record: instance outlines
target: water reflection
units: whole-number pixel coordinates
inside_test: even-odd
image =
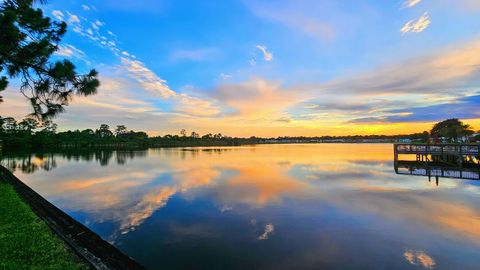
[[[69,154],[59,153],[5,158],[1,164],[17,164],[15,174],[48,199],[135,258],[153,269],[164,267],[170,269],[289,269],[293,268],[306,269],[384,268],[401,269],[417,266],[427,269],[475,269],[480,253],[480,190],[478,182],[444,179],[439,187],[414,176],[394,174],[391,145],[310,144],[306,145],[271,145],[219,148],[165,148],[142,151]],[[35,170],[23,170],[23,164],[36,163]],[[45,162],[56,165],[42,167]]]
[[[134,159],[132,158],[146,157],[147,153],[147,150],[124,151],[102,150],[91,151],[69,150],[71,151],[39,153],[4,153],[0,156],[2,165],[12,171],[21,170],[23,173],[30,174],[40,169],[47,171],[54,169],[57,166],[56,161],[57,158],[63,159],[69,161],[93,161],[97,162],[102,166],[107,166],[113,157],[117,164],[124,165],[129,160]]]
[[[395,172],[398,174],[408,175],[423,176],[428,176],[429,182],[433,176],[436,180],[437,186],[438,184],[439,178],[450,178],[457,179],[476,180],[480,180],[480,165],[474,164],[464,164],[460,166],[456,164],[451,164],[439,162],[433,162],[405,161],[395,161]]]
[[[405,259],[411,264],[414,265],[419,265],[428,270],[433,269],[435,265],[435,260],[423,251],[420,251],[406,250],[404,254]]]

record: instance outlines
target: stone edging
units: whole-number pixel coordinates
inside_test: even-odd
[[[41,219],[45,221],[49,227],[83,259],[90,264],[93,268],[105,270],[110,269],[147,269],[138,263],[101,238],[95,233],[83,225],[49,202],[25,184],[15,176],[7,169],[0,165],[0,177],[6,182],[12,185],[19,195]]]

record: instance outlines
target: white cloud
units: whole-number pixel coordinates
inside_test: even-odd
[[[176,103],[175,112],[186,114],[192,116],[197,116],[206,117],[215,115],[219,113],[219,109],[213,105],[211,101],[186,94],[180,94],[169,88],[166,81],[156,75],[154,72],[147,68],[143,62],[127,57],[121,57],[122,64],[121,68],[128,72],[132,78],[134,78],[140,85],[144,89],[159,95],[164,98],[167,98]]]
[[[273,59],[273,55],[272,53],[268,51],[267,47],[263,45],[256,45],[256,48],[260,50],[263,54],[263,59],[266,61],[272,61]]]
[[[431,23],[430,18],[427,12],[426,12],[417,20],[412,20],[406,23],[400,30],[403,34],[411,32],[416,33],[418,33],[423,32]]]
[[[92,28],[96,30],[99,30],[99,28],[95,23],[91,23]]]
[[[143,62],[125,57],[121,57],[122,67],[134,78],[141,84],[144,89],[154,92],[158,94],[163,97],[170,97],[175,96],[175,92],[168,87],[165,80],[162,79],[149,69],[147,68]]]
[[[428,94],[444,91],[455,93],[456,89],[469,88],[478,84],[480,60],[480,40],[478,39],[465,43],[458,43],[453,46],[444,48],[425,55],[379,67],[361,74],[343,79],[332,81],[316,88],[324,88],[334,94],[341,92],[351,94],[377,95],[381,96],[387,94],[423,93]]]
[[[411,8],[415,6],[421,2],[423,0],[406,0],[403,4],[403,8]]]
[[[223,80],[227,80],[233,77],[232,76],[232,75],[224,73],[221,73],[220,76],[221,79]]]
[[[268,239],[270,234],[273,233],[274,229],[274,225],[270,223],[266,225],[265,224],[265,229],[263,234],[258,237],[258,240],[266,240]]]
[[[102,35],[99,27],[106,24],[98,20],[89,20],[85,19],[85,24],[74,15],[67,12],[70,17],[74,16],[78,21],[73,27],[74,32],[89,39],[99,46],[108,49],[121,61],[121,65],[116,68],[124,74],[127,73],[134,83],[137,83],[137,87],[149,92],[166,99],[175,105],[175,109],[174,113],[179,113],[186,117],[209,117],[219,114],[219,109],[212,101],[188,94],[183,93],[179,93],[169,88],[165,80],[159,77],[142,62],[136,59],[134,55],[129,52],[118,47],[116,40],[116,35],[107,29],[108,36]],[[177,57],[186,59],[199,60],[208,58],[216,50],[212,49],[202,49],[198,50],[177,52]],[[74,47],[65,45],[56,54],[69,57],[78,57],[86,55]],[[95,9],[92,5],[90,8]]]
[[[74,14],[72,14],[67,11],[67,12],[69,16],[68,23],[72,24],[77,23],[77,24],[80,23],[80,20],[78,16]]]
[[[86,5],[82,5],[83,10],[88,11],[90,10],[90,7]]]
[[[52,10],[52,15],[58,20],[62,20],[62,21],[64,20],[64,16],[63,12],[62,12],[58,10],[54,10],[53,12]]]
[[[68,44],[64,45],[59,45],[59,47],[55,54],[61,56],[68,57],[83,58],[85,55],[85,53],[79,49],[78,49],[72,45]]]

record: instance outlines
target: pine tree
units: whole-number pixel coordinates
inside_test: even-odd
[[[0,91],[6,90],[10,78],[19,78],[21,82],[20,92],[29,100],[33,110],[31,116],[35,117],[40,120],[47,120],[64,111],[64,106],[67,106],[75,94],[86,96],[95,94],[100,83],[97,77],[97,72],[93,69],[85,75],[78,75],[72,62],[65,60],[53,62],[49,59],[58,48],[58,44],[66,32],[67,26],[65,22],[52,21],[49,17],[44,16],[42,10],[34,7],[34,2],[43,2],[45,1],[22,0],[5,0],[0,6],[0,73],[7,76],[0,76]],[[0,103],[3,99],[0,95]]]

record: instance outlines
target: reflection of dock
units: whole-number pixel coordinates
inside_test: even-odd
[[[459,179],[474,180],[480,180],[480,167],[476,166],[465,167],[453,166],[449,166],[445,164],[441,164],[434,162],[403,161],[395,161],[395,171],[397,174],[422,176],[433,177],[438,178],[438,177]]]
[[[429,177],[429,182],[431,177],[435,177],[438,186],[438,178],[448,178],[472,180],[480,180],[480,145],[454,144],[436,144],[432,145],[426,144],[394,144],[394,167],[397,174],[405,175],[424,176]],[[416,161],[399,160],[399,155],[416,155]]]

